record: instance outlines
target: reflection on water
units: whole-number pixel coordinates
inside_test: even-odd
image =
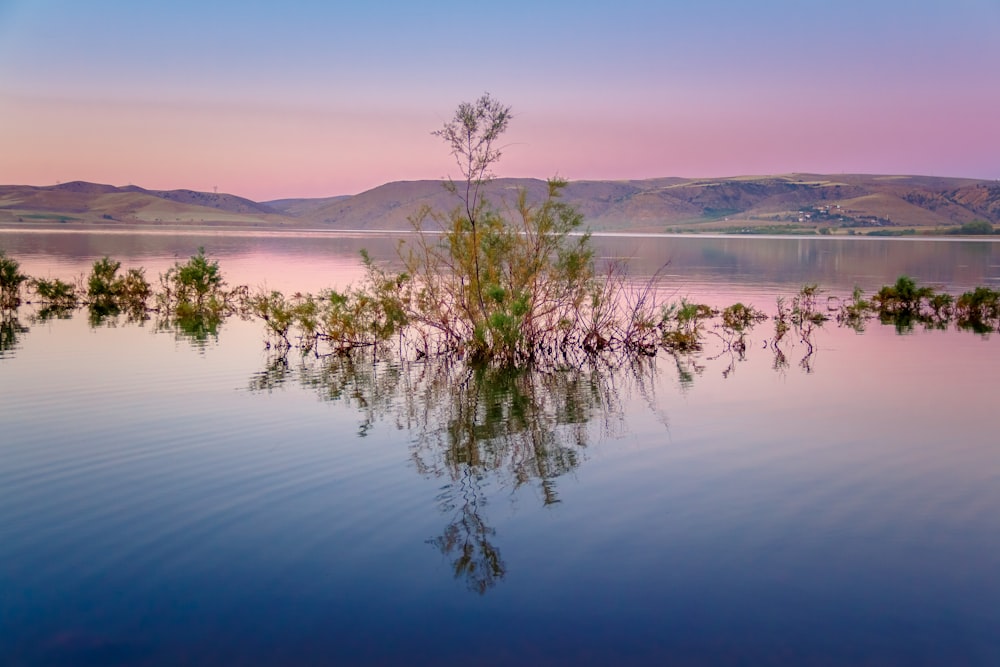
[[[475,369],[434,360],[401,361],[388,350],[327,357],[263,349],[261,323],[229,318],[207,333],[119,316],[92,328],[86,312],[22,310],[2,313],[0,339],[0,663],[18,665],[137,664],[643,664],[730,665],[841,664],[993,666],[1000,663],[1000,579],[996,578],[1000,538],[1000,458],[994,418],[1000,339],[916,321],[905,337],[873,318],[858,327],[791,318],[791,300],[814,270],[794,263],[766,268],[798,245],[742,250],[760,239],[693,239],[673,255],[691,280],[678,289],[720,304],[752,300],[773,319],[727,330],[709,323],[701,351],[667,353],[629,363],[608,356],[530,373]],[[903,264],[932,246],[945,252],[939,268],[952,293],[995,280],[994,268],[945,268],[947,261],[974,261],[960,245],[889,241],[861,251],[885,250],[889,267],[867,290],[892,281]],[[328,287],[327,277],[296,268],[326,262],[307,238],[296,256],[258,248],[258,274],[289,275],[292,288]],[[771,306],[777,293],[788,296],[788,329],[780,336]],[[251,255],[235,248],[229,258],[249,276]],[[855,278],[846,277],[842,288],[817,279],[834,294],[849,294]],[[40,250],[35,266],[57,265]],[[714,278],[708,265],[733,269]],[[93,252],[109,250],[91,238]]]
[[[291,381],[309,389],[325,400],[343,402],[355,408],[360,416],[359,437],[364,437],[377,421],[386,420],[412,436],[411,459],[418,474],[443,481],[436,502],[449,521],[439,535],[427,540],[450,561],[455,576],[465,580],[470,590],[483,594],[504,578],[507,568],[485,513],[489,493],[507,495],[526,485],[534,485],[543,505],[558,504],[557,479],[578,468],[595,427],[599,438],[613,437],[624,432],[624,403],[641,396],[656,410],[654,393],[655,361],[648,358],[632,359],[623,367],[613,369],[606,359],[594,358],[580,366],[568,366],[541,372],[484,367],[474,368],[445,360],[406,361],[373,359],[370,352],[325,356],[307,355],[290,362],[287,356],[272,356],[262,371],[251,377],[250,388],[255,391],[271,391]]]
[[[664,276],[679,295],[725,294],[727,299],[768,298],[775,293],[813,282],[833,291],[849,293],[857,285],[870,292],[904,274],[955,293],[981,285],[1000,286],[1000,242],[984,240],[912,239],[693,237],[689,236],[634,237],[598,236],[592,240],[598,258],[628,258],[632,274],[640,278],[654,275],[666,264]],[[116,230],[99,234],[89,230],[27,230],[23,227],[0,229],[0,247],[21,262],[23,271],[35,276],[73,277],[88,271],[93,261],[107,254],[130,265],[142,265],[151,278],[203,247],[222,264],[229,283],[280,290],[286,293],[313,292],[359,282],[363,274],[358,251],[365,247],[377,263],[398,261],[397,244],[407,235],[264,232],[221,230],[189,231]]]
[[[19,345],[19,341],[24,334],[28,333],[29,328],[21,323],[17,309],[0,309],[0,358],[13,353]]]

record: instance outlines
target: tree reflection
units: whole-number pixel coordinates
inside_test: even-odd
[[[29,328],[21,323],[18,317],[18,312],[16,308],[0,308],[0,357],[4,356],[18,347],[22,336],[28,332]]]
[[[76,308],[59,305],[47,305],[42,307],[28,318],[33,323],[42,323],[54,320],[67,320],[72,319]]]
[[[210,343],[217,342],[220,328],[225,318],[213,313],[179,315],[167,312],[168,313],[157,313],[153,321],[153,327],[156,332],[172,333],[177,340],[188,342],[193,348],[204,348]],[[128,322],[141,322],[149,317],[137,317],[126,313]]]
[[[481,511],[486,502],[475,466],[462,466],[462,479],[456,484],[449,485],[439,497],[441,510],[452,517],[441,535],[427,541],[450,560],[455,578],[464,578],[468,588],[481,595],[493,588],[506,575],[506,566],[497,547],[490,541],[497,532],[485,523]]]
[[[531,485],[544,506],[559,503],[557,478],[575,470],[583,461],[590,440],[624,432],[624,401],[636,395],[658,411],[654,390],[655,360],[644,358],[614,369],[614,364],[597,359],[559,368],[537,369],[472,368],[461,362],[436,360],[401,362],[386,352],[356,352],[325,357],[308,356],[290,360],[280,355],[270,358],[262,371],[251,377],[250,388],[256,391],[270,391],[291,381],[308,388],[325,400],[344,401],[360,413],[359,436],[365,436],[377,421],[387,421],[411,434],[410,456],[416,470],[425,477],[447,479],[438,497],[439,508],[449,519],[440,534],[427,540],[449,561],[456,577],[464,580],[469,589],[482,594],[493,588],[508,571],[486,513],[489,496],[500,491],[511,492]]]

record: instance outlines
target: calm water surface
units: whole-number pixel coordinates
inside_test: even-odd
[[[598,364],[546,375],[477,373],[433,363],[403,365],[386,359],[277,357],[263,348],[261,325],[230,318],[216,336],[198,342],[147,323],[91,327],[85,314],[41,322],[23,306],[0,351],[0,663],[14,665],[542,664],[813,665],[1000,665],[1000,447],[996,419],[1000,337],[918,329],[905,336],[873,321],[862,335],[828,323],[814,336],[815,354],[797,339],[787,341],[780,358],[769,348],[770,322],[753,331],[745,358],[726,352],[712,335],[703,354],[677,360],[665,354],[624,368]],[[803,239],[616,238],[595,241],[603,256],[631,256],[637,276],[664,268],[669,292],[727,303],[739,298],[765,308],[810,281],[845,295],[856,283],[871,291],[904,272],[958,292],[977,284],[1000,285],[1000,246],[994,243]],[[230,282],[309,292],[358,279],[358,247],[391,261],[392,238],[220,233],[137,234],[6,231],[0,243],[30,274],[70,277],[105,253],[155,274],[203,245],[219,260]]]

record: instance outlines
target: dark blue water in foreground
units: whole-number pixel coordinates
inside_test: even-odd
[[[633,367],[591,367],[543,376],[479,376],[454,368],[361,359],[280,359],[262,349],[261,326],[231,318],[216,337],[196,342],[148,323],[91,328],[84,313],[67,320],[35,321],[22,309],[17,340],[0,354],[0,665],[351,665],[355,664],[1000,665],[1000,448],[997,425],[1000,336],[919,329],[906,336],[873,322],[862,336],[828,323],[817,335],[812,356],[799,340],[788,341],[783,361],[763,346],[773,325],[761,324],[743,360],[712,345],[692,360],[661,356]]]

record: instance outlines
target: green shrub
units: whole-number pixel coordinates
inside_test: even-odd
[[[711,307],[705,304],[692,303],[683,298],[677,303],[666,304],[662,307],[659,327],[662,333],[662,343],[667,349],[679,352],[689,352],[701,349],[701,334],[704,327],[704,321],[714,316],[715,312]]]
[[[185,263],[177,263],[160,277],[168,309],[180,309],[190,313],[219,313],[224,309],[226,300],[223,291],[225,285],[218,261],[208,259],[204,247],[199,247],[198,252]]]
[[[20,272],[20,263],[7,255],[4,251],[0,249],[0,308],[16,308],[20,303],[20,293],[22,285],[29,280],[28,276]]]
[[[817,284],[805,284],[792,299],[790,317],[792,323],[799,327],[806,325],[820,325],[828,319],[826,315],[819,310],[818,298],[822,291]]]
[[[87,296],[92,313],[92,321],[99,322],[105,317],[124,311],[133,319],[144,319],[148,300],[152,294],[151,286],[146,279],[143,268],[129,268],[124,275],[119,275],[121,262],[106,256],[95,261],[87,280]]]
[[[91,304],[101,306],[114,306],[116,300],[120,284],[117,273],[121,266],[121,262],[106,256],[95,261],[87,281],[87,295]]]
[[[31,281],[31,285],[36,294],[45,305],[60,308],[71,308],[77,305],[78,301],[78,296],[75,287],[71,284],[58,279],[51,280],[38,278]]]
[[[874,297],[874,303],[881,316],[890,315],[918,315],[921,311],[925,302],[934,294],[934,290],[926,286],[918,286],[912,277],[901,275],[893,286],[883,286]]]
[[[750,330],[758,322],[767,319],[767,315],[761,311],[738,302],[722,310],[721,315],[723,328],[731,333],[742,334]]]
[[[592,256],[587,235],[574,236],[582,224],[582,214],[559,198],[567,183],[556,178],[549,181],[547,195],[539,204],[528,203],[526,192],[522,190],[505,216],[483,196],[483,188],[491,177],[489,170],[501,156],[496,144],[512,117],[509,110],[485,94],[478,102],[461,104],[453,119],[435,134],[448,141],[464,180],[447,184],[460,203],[447,214],[425,207],[411,219],[417,239],[400,249],[409,285],[401,290],[405,320],[442,339],[444,349],[466,353],[474,361],[516,364],[530,360],[543,345],[552,346],[567,340],[582,320],[580,311],[592,293]],[[432,226],[438,227],[443,234],[433,234]]]
[[[874,307],[871,301],[865,299],[863,290],[856,285],[850,299],[841,303],[840,309],[837,315],[837,323],[848,326],[860,333],[864,330],[866,321],[871,317],[874,310]]]
[[[965,329],[969,329],[982,334],[988,333],[1000,327],[1000,292],[984,286],[980,286],[959,296],[955,303],[955,310],[958,327]]]
[[[984,220],[974,220],[963,224],[958,228],[952,230],[948,233],[966,235],[991,235],[995,233],[993,225],[989,222]]]

